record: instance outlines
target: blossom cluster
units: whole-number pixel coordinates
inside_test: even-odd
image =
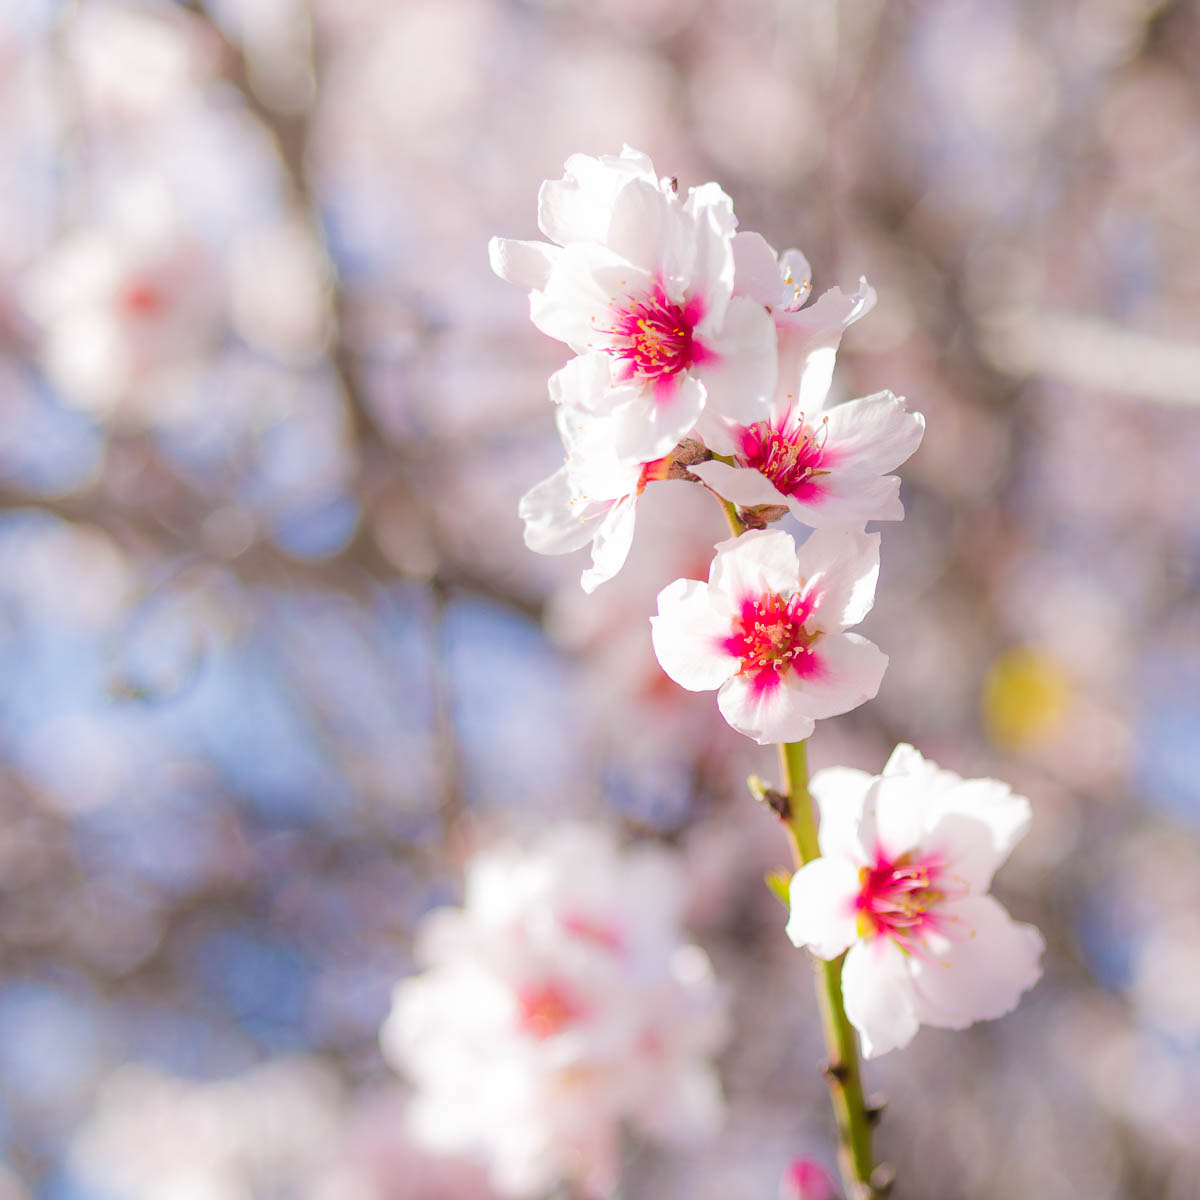
[[[803,742],[821,719],[849,711],[877,694],[889,659],[852,629],[872,608],[879,568],[879,534],[866,532],[867,521],[903,518],[895,469],[917,450],[925,420],[889,392],[830,406],[832,372],[842,332],[875,304],[865,278],[852,296],[832,288],[810,304],[809,264],[795,249],[778,255],[759,234],[738,231],[730,199],[712,182],[681,196],[675,179],[658,179],[649,158],[627,147],[618,158],[571,157],[564,178],[542,185],[538,224],[552,243],[492,239],[491,265],[504,278],[529,287],[532,321],[576,354],[549,382],[566,453],[565,465],[521,500],[527,542],[534,550],[558,554],[592,544],[592,566],[582,577],[585,592],[619,570],[631,544],[637,499],[650,483],[670,477],[699,480],[725,504],[735,536],[716,545],[707,581],[679,578],[660,591],[652,628],[655,653],[667,676],[691,691],[718,690],[718,708],[730,726],[761,744]],[[880,777],[839,769],[816,776],[821,855],[797,872],[791,885],[789,937],[824,959],[845,955],[842,979],[847,1018],[858,1028],[867,1057],[908,1043],[920,1023],[956,1028],[1007,1012],[1038,976],[1042,941],[1035,929],[1015,924],[987,893],[991,876],[1029,823],[1029,803],[993,780],[964,781],[901,745]],[[812,530],[799,548],[789,533],[766,526],[789,514]]]
[[[566,344],[575,354],[549,381],[567,461],[558,471],[526,494],[520,506],[529,547],[544,554],[566,553],[591,544],[592,564],[581,580],[589,592],[620,570],[632,541],[638,499],[649,484],[669,477],[698,478],[724,498],[745,510],[788,511],[813,528],[843,527],[903,516],[897,477],[887,475],[917,449],[924,420],[888,391],[839,405],[828,405],[834,358],[844,329],[873,308],[876,295],[864,280],[851,296],[834,287],[810,305],[810,269],[799,250],[778,255],[758,233],[738,231],[730,198],[713,182],[681,194],[674,178],[658,178],[650,158],[626,146],[620,156],[571,156],[562,179],[543,183],[538,202],[538,225],[550,242],[491,239],[491,264],[503,278],[530,289],[531,319],[541,331]]]
[[[622,1125],[626,1122],[643,1135],[679,1143],[713,1132],[723,1109],[719,1086],[709,1060],[724,1039],[724,1001],[704,952],[680,938],[683,874],[667,850],[645,845],[622,851],[608,833],[582,825],[549,830],[530,846],[495,846],[477,855],[468,866],[464,906],[428,914],[415,948],[422,972],[399,983],[382,1036],[384,1053],[417,1087],[410,1114],[412,1137],[433,1151],[486,1155],[494,1188],[508,1196],[536,1196],[566,1177],[592,1196],[611,1194],[618,1177]]]

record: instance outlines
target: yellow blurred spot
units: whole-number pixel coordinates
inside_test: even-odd
[[[1019,648],[1003,653],[993,663],[983,686],[982,701],[983,720],[989,736],[997,745],[1007,749],[1026,747],[1052,734],[1061,724],[1069,704],[1071,688],[1065,672],[1051,659],[1026,648]]]

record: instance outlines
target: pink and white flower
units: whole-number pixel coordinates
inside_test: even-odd
[[[846,712],[876,695],[889,659],[874,644],[845,630],[861,621],[872,607],[879,566],[879,535],[842,529],[815,531],[798,551],[791,536],[781,531],[754,531],[718,544],[707,583],[678,579],[658,595],[658,616],[651,619],[655,652],[665,672],[685,689],[696,691],[718,689],[718,708],[731,726],[762,744],[804,740],[813,732],[815,720]]]
[[[711,450],[732,460],[701,463],[692,471],[721,495],[740,506],[785,505],[797,519],[814,528],[862,524],[871,519],[902,519],[898,478],[887,474],[913,454],[923,437],[924,419],[919,413],[907,413],[904,400],[886,391],[830,407],[827,403],[837,349],[844,330],[874,307],[876,296],[864,278],[853,295],[831,288],[807,308],[800,307],[808,297],[808,266],[799,251],[788,251],[778,263],[769,245],[755,234],[737,235],[738,282],[771,309],[778,334],[779,374],[774,396],[768,400],[744,394],[735,408],[708,409],[698,429]]]
[[[908,1044],[921,1024],[957,1029],[1008,1013],[1040,976],[1041,934],[1031,926],[1014,922],[987,892],[995,871],[1024,834],[1030,821],[1030,804],[996,779],[965,780],[923,758],[912,746],[899,745],[879,776],[843,767],[817,772],[809,785],[820,809],[820,857],[801,868],[791,880],[788,937],[826,961],[847,952],[841,976],[846,1014],[861,1036],[864,1056],[871,1057]]]
[[[400,983],[382,1037],[384,1053],[416,1086],[410,1113],[412,1136],[430,1150],[482,1153],[490,1163],[492,1184],[507,1196],[536,1196],[568,1177],[591,1195],[607,1195],[617,1182],[622,1123],[652,1137],[681,1142],[712,1132],[721,1117],[720,1087],[708,1060],[724,1038],[723,1000],[704,952],[680,939],[683,874],[665,849],[647,846],[621,851],[607,833],[577,825],[549,831],[530,848],[499,847],[477,856],[468,867],[465,906],[431,913],[417,939],[416,954],[425,971]]]
[[[613,419],[614,448],[620,456],[645,461],[663,456],[693,428],[707,404],[721,411],[744,402],[743,396],[768,397],[774,388],[776,367],[773,323],[761,303],[734,292],[735,261],[733,243],[736,223],[728,196],[714,183],[692,189],[681,199],[672,180],[659,180],[648,157],[626,146],[620,157],[572,156],[562,180],[545,182],[539,196],[539,227],[554,244],[493,238],[489,246],[492,268],[506,280],[531,289],[531,317],[539,329],[605,366],[583,406]]]
[[[647,463],[621,458],[614,449],[613,418],[596,416],[577,406],[563,392],[577,393],[597,367],[595,361],[584,356],[573,361],[551,380],[551,394],[559,401],[557,424],[568,455],[563,467],[524,494],[517,510],[525,525],[525,544],[539,554],[565,554],[591,544],[593,566],[582,573],[581,586],[588,593],[617,573],[626,560],[633,538],[638,499],[649,482],[665,478],[671,464],[671,454]]]

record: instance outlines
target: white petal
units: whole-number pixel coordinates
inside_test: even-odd
[[[893,860],[919,847],[923,855],[928,849],[923,833],[928,809],[929,796],[918,780],[903,775],[879,778],[872,787],[868,803],[874,820],[874,850]]]
[[[860,889],[857,867],[846,859],[821,857],[802,867],[793,877],[790,887],[790,914],[786,929],[788,937],[797,947],[808,946],[817,957],[827,960],[834,959],[857,940],[857,905]]]
[[[842,969],[842,992],[847,1017],[861,1035],[863,1058],[871,1058],[908,1044],[919,1028],[913,983],[909,971],[909,958],[888,938],[878,937],[853,945],[847,953]]]
[[[605,244],[622,258],[655,275],[668,275],[677,270],[682,248],[683,235],[670,211],[671,203],[655,183],[638,179],[630,181],[618,192]]]
[[[527,491],[519,501],[518,514],[525,523],[524,538],[527,547],[538,553],[552,555],[568,553],[578,549],[590,542],[596,531],[596,522],[603,517],[605,508],[599,509],[577,502],[572,484],[569,465],[564,467]]]
[[[837,348],[846,327],[872,309],[875,303],[875,291],[861,278],[859,290],[848,296],[838,287],[825,292],[810,306],[795,312],[775,312],[775,319],[778,330],[780,392],[809,416],[823,408],[832,378]]]
[[[775,327],[769,314],[752,300],[738,297],[730,301],[723,323],[711,333],[706,330],[704,321],[697,327],[696,336],[703,348],[715,356],[712,361],[701,363],[695,368],[706,388],[708,406],[716,414],[748,425],[762,417],[765,405],[775,391],[777,372]]]
[[[865,771],[843,767],[829,767],[816,772],[810,780],[809,789],[818,806],[820,816],[819,829],[819,844],[823,855],[842,857],[864,865],[870,860],[872,847],[864,844],[860,831],[867,796],[875,777]]]
[[[689,470],[725,499],[742,506],[768,505],[787,505],[787,500],[766,477],[754,469],[737,467],[715,460],[711,460],[690,466]]]
[[[837,405],[827,410],[827,454],[832,464],[883,475],[906,461],[919,446],[924,432],[925,422],[922,414],[907,412],[904,399],[886,391]]]
[[[739,674],[730,679],[718,692],[718,708],[729,724],[738,731],[755,740],[760,745],[802,741],[811,735],[815,724],[809,714],[806,695],[789,685],[789,678],[785,677],[773,687],[762,689],[747,675]]]
[[[794,541],[790,535],[776,530],[748,531],[739,537],[720,542],[716,547],[717,553],[710,568],[710,584],[721,591],[737,606],[749,597],[757,598],[769,593],[789,595],[798,588],[800,580]]]
[[[900,480],[895,476],[879,476],[835,468],[817,478],[815,491],[803,500],[793,497],[787,497],[787,506],[797,519],[813,528],[834,528],[840,526],[862,526],[872,520],[903,520],[904,510],[899,498]]]
[[[623,459],[647,463],[665,455],[692,430],[704,404],[704,391],[702,385],[688,374],[680,374],[674,378],[672,386],[661,389],[628,387],[622,390],[623,402],[609,413],[612,423],[615,452]]]
[[[975,893],[987,892],[994,873],[1028,829],[1031,819],[1031,806],[1025,797],[1013,794],[1008,785],[992,779],[979,779],[954,783],[936,792],[929,806],[922,843],[931,852],[943,857],[955,875],[965,881]]]
[[[723,685],[739,667],[741,661],[725,650],[723,642],[731,633],[731,615],[715,606],[708,584],[680,578],[658,593],[658,616],[651,617],[652,639],[657,658],[664,671],[679,685],[691,691],[713,690]]]
[[[559,250],[545,243],[493,237],[489,242],[489,261],[494,272],[503,279],[522,287],[537,290],[544,289],[549,278],[551,269]]]
[[[880,534],[844,529],[817,529],[797,552],[800,575],[818,597],[809,627],[836,632],[858,623],[867,615],[873,604],[879,569]]]
[[[630,494],[623,497],[609,509],[600,522],[595,532],[592,547],[592,566],[581,575],[581,585],[584,592],[590,594],[600,584],[616,575],[626,560],[634,535],[637,500],[636,495]]]
[[[598,158],[580,154],[574,155],[567,160],[563,179],[543,182],[538,199],[538,225],[545,235],[561,245],[579,241],[603,242],[607,236],[614,202],[621,188],[631,180],[641,177],[655,183],[654,168],[647,157],[632,151],[619,157],[605,156]]]
[[[780,266],[783,272],[784,288],[782,308],[789,312],[802,308],[812,290],[812,274],[810,265],[805,255],[797,249],[787,249],[780,257]]]
[[[925,759],[923,755],[910,744],[900,742],[894,749],[883,769],[883,776],[898,775],[915,775],[932,777],[937,770],[936,764]]]
[[[877,695],[889,658],[871,642],[855,634],[826,634],[813,648],[820,667],[818,672],[805,678],[802,683],[808,714],[817,720],[850,711]]]
[[[916,993],[918,1018],[924,1023],[958,1030],[978,1020],[992,1019],[1013,1010],[1021,995],[1040,978],[1039,960],[1045,944],[1039,932],[1032,926],[1014,922],[1000,904],[989,896],[969,896],[943,908],[955,924],[950,938],[931,937],[928,943],[934,962],[913,960],[911,967]]]
[[[781,279],[780,264],[775,251],[760,234],[753,232],[740,232],[735,235],[732,242],[735,265],[735,294],[747,297],[763,307],[779,304]]]

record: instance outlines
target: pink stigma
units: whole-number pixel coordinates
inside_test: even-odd
[[[945,864],[937,859],[913,860],[908,853],[890,861],[881,851],[877,851],[875,866],[859,868],[860,892],[857,902],[859,934],[864,937],[887,936],[904,951],[922,959],[929,957],[923,943],[930,932],[945,934],[951,920],[938,911],[943,901],[967,894],[965,885],[946,874]]]
[[[766,420],[741,429],[740,450],[735,457],[740,465],[757,470],[772,483],[781,494],[803,500],[814,499],[822,491],[816,479],[828,465],[829,455],[826,450],[826,429],[824,420],[815,431],[805,423],[803,414],[794,414],[789,411],[777,425]]]
[[[811,647],[816,635],[808,632],[804,626],[814,607],[815,597],[798,593],[787,598],[770,593],[759,597],[749,597],[742,602],[741,612],[735,619],[731,634],[723,640],[723,649],[741,660],[740,673],[751,674],[756,690],[770,690],[791,670],[804,678],[821,671],[821,664]]]
[[[552,981],[521,988],[517,997],[519,1013],[518,1024],[521,1031],[534,1039],[541,1040],[554,1036],[586,1014],[584,1006],[578,1003],[561,984]]]
[[[612,343],[603,349],[619,361],[618,374],[623,378],[635,378],[656,384],[669,382],[675,376],[691,367],[705,353],[693,340],[693,330],[699,315],[697,302],[693,301],[685,307],[671,301],[660,283],[656,283],[652,291],[640,297],[627,297],[621,307],[613,307],[611,328],[605,331],[612,335]]]

